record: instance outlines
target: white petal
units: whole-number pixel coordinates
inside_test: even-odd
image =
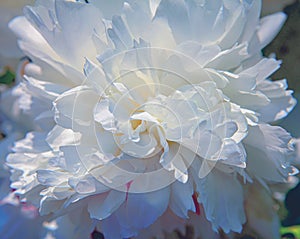
[[[270,103],[258,111],[260,114],[260,119],[264,122],[274,122],[283,118],[287,116],[293,109],[297,103],[296,99],[292,95],[293,91],[287,90],[287,84],[286,80],[276,81],[272,81],[266,80],[261,82],[257,85],[257,89],[264,93],[270,100]]]
[[[169,200],[170,193],[170,189],[167,187],[158,191],[140,194],[133,194],[129,193],[126,201],[116,213],[119,222],[121,227],[121,233],[123,238],[128,238],[134,236],[136,236],[138,231],[151,225],[158,217],[162,215],[167,208]]]
[[[153,17],[155,16],[156,12],[161,0],[150,0],[149,3],[150,4],[150,8],[152,16]]]
[[[55,119],[56,123],[63,127],[71,129],[77,128],[77,130],[79,126],[85,126],[90,125],[93,121],[92,114],[93,116],[93,107],[97,101],[98,97],[93,90],[90,89],[86,86],[78,86],[60,95],[53,104],[55,109]]]
[[[294,151],[289,144],[291,138],[290,134],[280,127],[267,125],[268,124],[261,124],[249,128],[249,133],[244,141],[247,154],[247,171],[249,172],[250,176],[254,176],[260,179],[264,179],[268,182],[283,182],[287,179],[288,174],[292,172],[292,168],[290,167],[290,163],[293,157]]]
[[[113,42],[116,48],[120,50],[130,48],[133,46],[133,40],[129,33],[127,28],[123,20],[120,16],[113,16],[112,21],[112,28],[110,29],[108,29],[108,34],[111,39]]]
[[[121,236],[121,230],[120,226],[118,222],[118,220],[115,214],[113,214],[108,218],[104,220],[103,219],[102,229],[103,227],[102,231],[106,239],[120,239],[124,238]]]
[[[97,196],[88,202],[88,210],[90,214],[91,218],[102,220],[107,218],[113,214],[121,205],[125,201],[126,197],[126,193],[124,192],[120,192],[113,190],[105,197],[103,196]]]
[[[261,49],[268,45],[275,37],[278,33],[282,27],[287,17],[284,13],[280,12],[268,16],[261,19],[261,25],[257,33],[261,45]]]
[[[243,200],[243,191],[242,187],[237,179],[233,175],[227,174],[217,170],[213,170],[204,178],[200,180],[197,189],[200,195],[199,198],[200,201],[203,205],[207,219],[212,222],[213,227],[215,231],[219,228],[223,229],[225,233],[232,231],[240,233],[242,230],[242,226],[246,221],[244,211]]]
[[[80,135],[81,134],[76,133],[71,130],[63,128],[57,125],[48,133],[46,140],[53,150],[59,150],[59,146],[60,147],[63,145],[74,145],[79,143]]]
[[[190,25],[187,8],[184,1],[182,0],[177,0],[173,1],[167,0],[162,0],[160,4],[157,9],[156,16],[154,17],[166,17],[175,37],[175,38],[177,42],[181,42],[185,40],[188,40],[191,36],[191,32]]]
[[[178,216],[182,218],[188,218],[188,211],[192,211],[195,212],[196,210],[194,202],[192,197],[194,193],[193,184],[192,185],[192,180],[187,181],[189,182],[184,183],[176,181],[171,185],[171,189],[172,197],[171,195],[169,206],[172,211]]]
[[[47,170],[38,170],[37,173],[37,177],[39,181],[42,185],[49,186],[56,186],[66,181],[67,176],[69,176],[66,173],[62,172],[58,172]]]
[[[100,123],[101,125],[105,130],[114,132],[117,130],[116,125],[115,118],[113,114],[110,109],[108,100],[104,99],[97,103],[94,109],[94,119],[95,121]]]
[[[215,69],[224,70],[228,70],[233,69],[241,64],[241,62],[247,58],[248,56],[247,48],[247,44],[241,44],[233,47],[228,50],[223,51],[221,52],[213,59],[206,65],[206,67]]]

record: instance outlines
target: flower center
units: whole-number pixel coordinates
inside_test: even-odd
[[[137,126],[140,126],[142,124],[142,120],[132,120],[130,121],[131,123],[132,129],[135,130],[139,127]]]

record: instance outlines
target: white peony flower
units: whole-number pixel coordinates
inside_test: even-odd
[[[33,61],[25,67],[24,81],[20,86],[22,93],[18,106],[35,121],[38,130],[28,133],[25,139],[16,142],[13,153],[8,156],[7,163],[12,169],[12,186],[23,199],[29,201],[39,208],[41,214],[56,217],[66,214],[76,215],[78,228],[86,231],[86,238],[96,228],[104,233],[106,238],[123,238],[151,236],[160,220],[168,225],[166,231],[193,221],[210,230],[199,230],[198,235],[219,237],[217,233],[220,229],[226,233],[241,232],[247,219],[244,210],[246,184],[259,183],[266,187],[270,184],[283,183],[294,170],[289,164],[294,157],[290,134],[283,129],[269,124],[286,116],[296,103],[284,80],[273,82],[269,77],[281,66],[279,61],[263,57],[260,52],[278,32],[285,19],[285,14],[279,13],[259,20],[261,1],[218,0],[214,1],[153,0],[140,2],[130,1],[115,5],[99,2],[83,3],[58,0],[48,1],[41,0],[34,7],[25,7],[24,16],[11,21],[10,26],[18,37],[20,47]],[[110,11],[102,12],[102,6]]]

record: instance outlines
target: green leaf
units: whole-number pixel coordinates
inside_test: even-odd
[[[294,234],[294,236],[298,239],[300,239],[300,225],[295,225],[297,226],[285,227],[281,227],[281,231],[280,229],[281,235],[288,233],[290,233]]]
[[[15,75],[10,69],[6,68],[4,74],[0,75],[0,84],[6,84],[8,85],[13,83],[15,79]]]

